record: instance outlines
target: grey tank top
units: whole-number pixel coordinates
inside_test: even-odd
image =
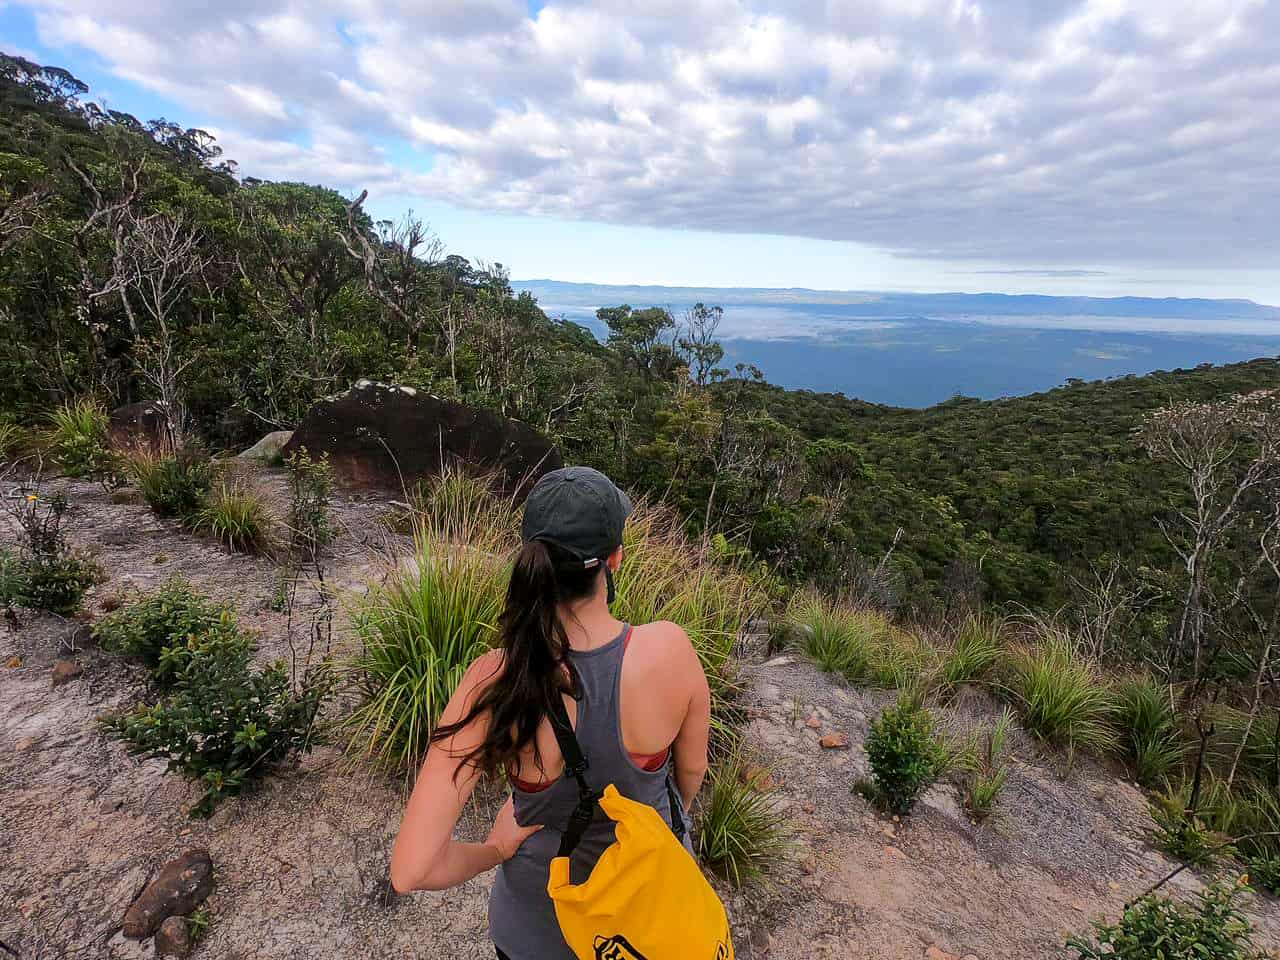
[[[513,786],[515,818],[522,825],[544,824],[543,828],[523,843],[515,855],[499,867],[489,899],[489,932],[496,947],[513,960],[576,960],[562,936],[546,889],[550,863],[557,851],[565,824],[578,802],[578,789],[575,780],[563,775],[550,786],[532,794]],[[655,772],[644,771],[633,762],[624,745],[619,711],[621,668],[629,625],[607,645],[587,651],[571,651],[569,656],[579,675],[582,697],[577,703],[576,736],[589,764],[587,779],[597,791],[612,783],[625,797],[653,806],[669,824],[672,818],[667,789],[671,760]],[[614,825],[597,806],[594,820],[571,858],[571,881],[576,884],[585,881],[603,851],[614,841]],[[684,809],[676,814],[688,822]]]

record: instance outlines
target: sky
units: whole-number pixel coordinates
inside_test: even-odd
[[[518,0],[324,0],[274,4],[260,0],[0,0],[0,49],[70,70],[91,85],[91,95],[145,119],[161,116],[212,132],[243,175],[321,183],[351,195],[368,188],[374,216],[396,217],[408,208],[427,220],[453,253],[507,265],[513,276],[602,283],[1155,296],[1244,297],[1280,305],[1280,0],[627,0],[529,2]]]

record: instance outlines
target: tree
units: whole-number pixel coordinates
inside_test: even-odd
[[[658,307],[634,311],[629,304],[597,309],[597,318],[609,328],[608,344],[642,373],[666,380],[673,371],[675,355],[672,345],[664,341],[663,334],[674,329],[676,324],[668,310]]]
[[[1182,528],[1180,536],[1162,528],[1184,566],[1186,582],[1174,641],[1178,650],[1192,661],[1192,681],[1201,679],[1209,631],[1210,575],[1219,550],[1240,519],[1252,493],[1280,481],[1280,417],[1273,392],[1263,391],[1224,400],[1201,403],[1185,402],[1162,408],[1147,416],[1138,431],[1138,441],[1152,458],[1172,464],[1182,472],[1191,493],[1191,508],[1176,512]]]
[[[699,387],[705,386],[713,376],[725,372],[717,370],[716,366],[724,356],[723,347],[715,337],[723,317],[723,309],[718,306],[707,307],[699,301],[685,315],[683,332],[676,342],[689,367],[691,377]]]

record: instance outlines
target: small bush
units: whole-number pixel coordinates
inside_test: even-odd
[[[1273,896],[1280,896],[1280,855],[1257,855],[1246,859],[1249,880],[1254,886],[1264,890]]]
[[[16,603],[32,609],[68,616],[79,610],[85,593],[103,578],[101,569],[92,558],[72,550],[67,541],[65,528],[69,503],[61,493],[46,496],[33,492],[21,496],[8,510],[19,528],[19,553],[7,553],[0,569],[0,598],[6,604]]]
[[[1071,937],[1066,945],[1077,952],[1078,960],[1155,960],[1261,960],[1264,956],[1253,944],[1251,926],[1236,903],[1244,888],[1219,881],[1212,884],[1192,904],[1181,904],[1167,897],[1150,895],[1129,906],[1118,924],[1095,923],[1093,937]]]
[[[240,635],[230,610],[198,593],[182,578],[174,577],[152,594],[102,617],[94,626],[95,636],[104,649],[137,658],[151,670],[153,678],[163,685],[172,685],[182,676],[193,656],[205,651],[237,652]]]
[[[50,415],[51,426],[47,436],[48,449],[56,463],[68,476],[88,478],[101,481],[110,486],[117,485],[121,469],[120,458],[111,448],[110,442],[108,413],[99,403],[83,399],[63,404]]]
[[[965,806],[976,820],[983,820],[990,816],[1009,775],[1008,752],[1008,736],[1014,719],[1011,711],[1006,708],[992,727],[983,734],[976,737],[966,760]]]
[[[288,523],[294,548],[304,556],[314,558],[321,549],[330,543],[333,537],[330,515],[332,492],[332,471],[327,459],[313,460],[303,447],[285,460],[290,497]]]
[[[1185,788],[1178,790],[1169,790],[1156,795],[1150,808],[1151,815],[1155,825],[1152,838],[1155,845],[1178,861],[1194,866],[1210,866],[1222,856],[1235,853],[1227,844],[1229,838],[1210,829],[1198,813],[1187,809],[1189,790]]]
[[[1079,750],[1097,754],[1107,754],[1115,748],[1117,740],[1111,725],[1114,709],[1114,700],[1109,690],[1100,681],[1090,663],[1078,654],[1071,640],[1064,634],[1055,632],[1049,634],[1039,645],[1023,653],[1014,660],[1010,688],[1020,708],[1026,728],[1042,739],[1066,749],[1070,758]]]
[[[137,452],[130,460],[130,471],[141,495],[156,514],[163,517],[175,517],[193,521],[199,516],[214,479],[214,468],[208,457],[200,451],[188,450],[173,456],[156,456],[144,451]]]
[[[1185,752],[1178,728],[1172,690],[1144,676],[1121,682],[1116,688],[1114,726],[1118,732],[1120,745],[1133,776],[1141,784],[1151,787],[1163,782],[1181,763]]]
[[[262,493],[244,482],[223,480],[215,487],[197,515],[194,526],[197,530],[209,533],[233,551],[248,553],[259,553],[269,548],[272,541],[274,517]]]
[[[427,748],[430,732],[469,664],[492,645],[504,596],[507,562],[470,546],[440,542],[427,531],[421,531],[412,565],[393,568],[384,584],[372,588],[353,614],[354,627],[363,643],[363,653],[350,665],[350,675],[362,702],[344,721],[352,735],[351,749],[393,770],[414,770]]]
[[[866,749],[871,765],[876,799],[887,812],[903,816],[910,812],[918,796],[938,775],[938,750],[932,719],[927,711],[914,698],[903,698],[874,721],[866,741]]]
[[[956,634],[950,650],[945,652],[939,668],[939,681],[944,690],[950,690],[962,684],[978,682],[986,679],[1004,651],[1003,621],[970,614],[962,622]]]
[[[203,792],[191,812],[197,816],[208,816],[222,800],[264,778],[273,766],[293,754],[308,752],[313,743],[315,717],[332,687],[327,664],[308,672],[296,690],[290,683],[287,667],[280,661],[260,671],[249,670],[247,653],[241,648],[235,651],[204,651],[191,658],[173,693],[159,702],[107,719],[107,731],[127,742],[130,752],[168,760],[168,768],[203,786]]]
[[[708,787],[700,806],[697,836],[699,857],[708,865],[722,874],[736,887],[763,878],[776,858],[782,854],[786,844],[785,817],[770,798],[760,790],[760,779],[768,773],[764,770],[749,771],[738,757],[732,757],[715,766],[710,774]]]

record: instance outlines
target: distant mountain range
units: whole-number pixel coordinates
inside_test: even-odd
[[[873,318],[913,316],[1075,316],[1280,321],[1280,308],[1243,299],[1049,296],[1032,294],[901,293],[897,292],[812,290],[804,288],[750,288],[672,287],[653,285],[607,285],[534,279],[513,282],[513,288],[530,290],[541,299],[578,305],[631,302],[635,305],[702,302],[721,305],[839,305],[843,316]]]

